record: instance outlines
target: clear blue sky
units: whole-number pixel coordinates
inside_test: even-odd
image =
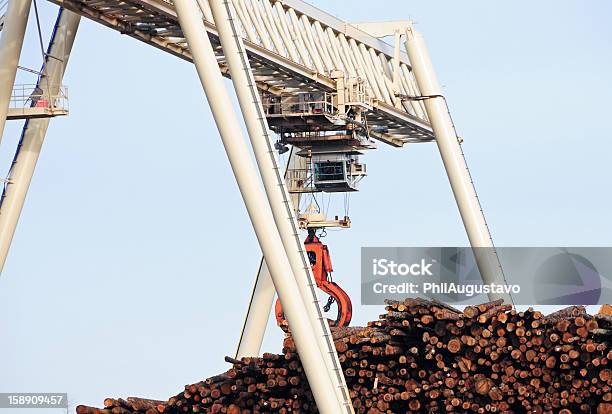
[[[226,369],[222,356],[233,355],[260,253],[193,66],[92,22],[83,19],[65,80],[70,92],[70,117],[53,120],[0,284],[0,391],[68,391],[71,403],[100,404],[105,396],[166,398],[188,384]],[[612,130],[608,105],[612,96],[611,3],[605,0],[480,1],[351,1],[318,0],[313,3],[348,21],[390,20],[413,17],[426,38],[452,110],[497,245],[612,245],[610,178]],[[366,245],[465,245],[467,241],[434,143],[396,149],[382,146],[364,156],[370,174],[350,203],[354,229],[328,235],[337,279],[357,301],[359,297],[359,247]],[[0,151],[0,164],[5,175],[22,125],[13,121],[7,127]],[[41,59],[32,23],[21,64],[38,69]],[[376,319],[382,308],[355,306],[355,323]],[[57,7],[40,0],[47,39]],[[280,332],[271,325],[265,347],[270,352],[280,350]]]

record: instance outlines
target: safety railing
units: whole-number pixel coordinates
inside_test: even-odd
[[[316,192],[320,191],[314,187],[312,174],[310,169],[287,169],[285,178],[287,187],[290,193],[305,193]]]
[[[310,115],[317,115],[321,114],[334,115],[336,111],[334,100],[336,93],[297,93],[277,95],[269,95],[267,94],[263,96],[262,103],[266,116]]]
[[[373,104],[373,100],[371,96],[368,92],[365,84],[362,80],[354,81],[349,78],[345,92],[345,102],[349,105],[361,105],[366,107],[371,108]]]
[[[68,96],[66,86],[60,85],[47,85],[47,91],[42,90],[40,87],[34,84],[14,85],[9,105],[9,109],[20,110],[32,110],[30,109],[46,110],[50,112],[59,111],[68,112]],[[48,92],[53,90],[53,93]]]

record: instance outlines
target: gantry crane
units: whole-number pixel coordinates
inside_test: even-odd
[[[237,357],[258,355],[276,291],[320,412],[325,413],[354,412],[330,332],[315,289],[332,267],[325,249],[316,236],[316,229],[330,226],[349,227],[349,218],[330,220],[314,211],[298,212],[300,194],[311,192],[356,192],[358,183],[366,174],[366,168],[360,157],[363,151],[374,149],[378,144],[401,147],[406,144],[436,141],[472,247],[489,247],[475,250],[477,264],[486,283],[503,283],[503,274],[453,124],[422,37],[409,21],[348,25],[301,0],[51,0],[61,8],[36,86],[28,95],[18,115],[10,116],[15,77],[32,0],[10,0],[1,22],[0,63],[0,132],[7,119],[27,119],[0,205],[0,267],[4,263],[51,116],[67,115],[62,79],[81,15],[178,57],[193,62],[199,76],[263,254],[238,349]],[[228,92],[221,77],[231,77],[257,164],[253,163]],[[280,172],[277,150],[291,148],[286,175]],[[300,238],[300,228],[309,229],[306,249]],[[393,46],[382,41],[381,37],[394,36]],[[313,253],[326,262],[313,260]],[[403,38],[406,51],[401,50]],[[273,140],[271,131],[279,136]]]

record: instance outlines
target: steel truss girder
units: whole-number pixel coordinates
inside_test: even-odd
[[[48,0],[65,8],[159,49],[191,62],[192,57],[181,31],[173,5],[164,0]],[[259,89],[275,93],[291,91],[312,92],[317,91],[330,92],[335,90],[335,82],[329,77],[251,41],[244,39],[251,66]],[[378,98],[374,103],[372,111],[366,113],[367,121],[372,130],[385,132],[370,132],[373,137],[388,144],[398,147],[410,142],[425,142],[434,140],[432,129],[428,122],[417,117]],[[354,38],[371,48],[377,47],[380,53],[387,53],[389,45],[360,31],[352,26],[345,23],[343,33]],[[215,26],[206,20],[205,25],[223,74],[229,76]],[[340,21],[327,21],[327,26],[337,30],[341,28]],[[305,3],[298,1],[293,6],[313,11]],[[329,20],[334,18],[322,12],[317,12]],[[403,55],[401,59],[404,64],[408,61]]]

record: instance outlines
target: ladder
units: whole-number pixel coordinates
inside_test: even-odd
[[[255,106],[257,120],[264,134],[261,138],[267,143],[267,152],[276,173],[277,185],[282,188],[283,204],[287,217],[291,217],[292,231],[295,241],[295,245],[300,249],[302,262],[302,266],[306,271],[308,282],[308,296],[303,298],[305,302],[316,304],[312,307],[316,313],[316,322],[319,326],[326,347],[323,351],[326,355],[328,367],[332,373],[332,379],[345,413],[354,414],[350,396],[341,365],[336,352],[334,343],[328,323],[321,310],[316,290],[316,286],[309,261],[299,236],[299,230],[293,213],[294,209],[290,200],[285,180],[278,163],[269,133],[269,128],[265,113],[245,48],[242,40],[240,23],[234,17],[234,12],[230,0],[224,0],[225,6],[235,45],[239,53],[241,65],[248,79],[248,86],[250,94],[250,98]]]

